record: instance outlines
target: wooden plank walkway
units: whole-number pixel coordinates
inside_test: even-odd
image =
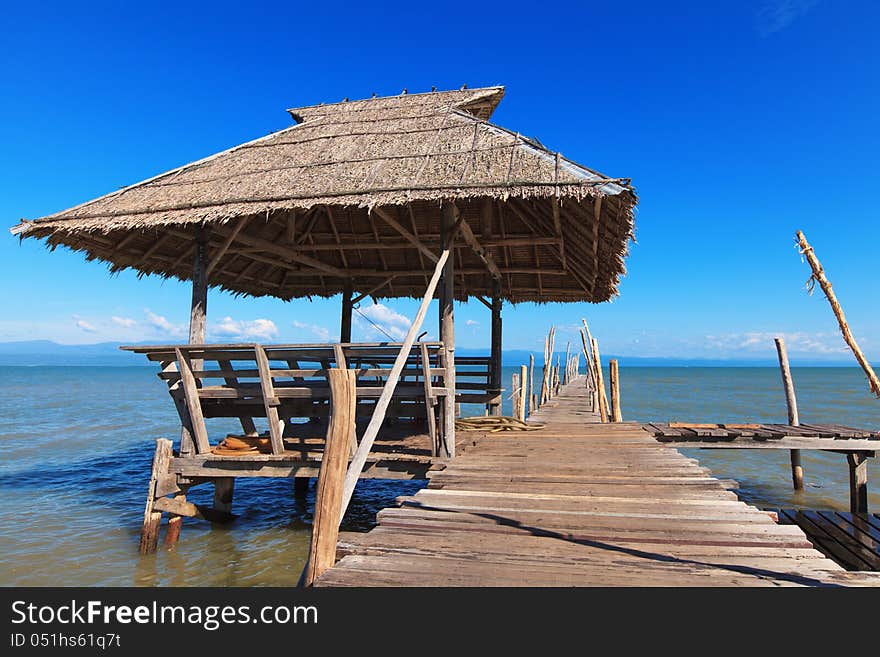
[[[487,434],[474,431],[460,436],[461,455],[431,477],[430,485],[413,496],[400,498],[400,506],[379,512],[378,526],[366,534],[344,533],[339,538],[339,561],[316,581],[320,586],[695,586],[880,585],[878,574],[848,572],[813,548],[799,527],[776,524],[769,514],[739,501],[728,485],[717,479],[695,461],[656,440],[640,423],[598,424],[589,407],[583,379],[577,379],[530,418],[546,425],[543,431]]]
[[[814,546],[824,554],[849,570],[880,571],[880,514],[852,513],[829,510],[823,511],[791,509],[776,509],[780,524],[795,525],[801,528]]]

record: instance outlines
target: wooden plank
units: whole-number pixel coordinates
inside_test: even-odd
[[[260,383],[265,412],[269,427],[270,439],[273,454],[280,454],[284,453],[283,432],[283,421],[279,419],[278,408],[279,402],[277,398],[269,368],[268,357],[263,347],[255,344],[254,351],[256,360],[260,374]]]
[[[178,347],[175,351],[179,371],[181,375],[181,383],[189,421],[188,425],[192,427],[193,437],[197,453],[202,454],[210,452],[210,445],[199,398],[199,392],[196,386],[196,382],[191,372],[189,359]]]
[[[354,373],[346,368],[337,368],[328,373],[332,394],[332,414],[327,433],[325,449],[317,484],[313,529],[311,538],[309,559],[304,574],[304,583],[308,587],[335,562],[338,528],[344,512],[344,484],[349,452],[350,436],[354,430],[356,397],[355,393],[356,383]]]

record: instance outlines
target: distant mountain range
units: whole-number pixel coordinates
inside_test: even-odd
[[[31,340],[33,341],[0,342],[0,366],[147,366],[151,364],[142,356],[119,350],[120,342],[110,342],[82,345],[66,345],[47,340]],[[602,358],[605,363],[612,358],[617,358],[622,367],[775,367],[778,363],[773,359],[750,358],[738,359],[716,359],[619,356],[610,353]],[[504,350],[502,362],[506,366],[528,364],[530,352],[534,354],[537,367],[543,365],[543,353],[520,350]],[[792,358],[794,366],[857,366],[854,360],[834,360]],[[488,354],[488,349],[458,348],[456,352],[460,356]]]

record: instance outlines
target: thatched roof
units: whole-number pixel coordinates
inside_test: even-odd
[[[295,125],[64,211],[30,221],[24,220],[10,231],[23,237],[45,238],[50,246],[64,245],[110,263],[112,270],[135,268],[138,272],[188,279],[191,275],[196,233],[202,225],[210,230],[209,256],[222,253],[211,269],[209,284],[238,293],[286,298],[338,294],[350,283],[359,292],[375,290],[375,297],[420,296],[433,265],[424,249],[439,250],[440,204],[454,201],[466,224],[456,241],[457,298],[490,293],[492,276],[485,259],[495,262],[505,298],[512,301],[603,301],[615,296],[633,226],[634,192],[628,180],[611,179],[564,158],[535,141],[487,122],[504,93],[502,86],[479,89],[404,95],[290,109]]]

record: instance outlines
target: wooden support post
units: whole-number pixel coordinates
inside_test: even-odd
[[[235,477],[218,477],[213,480],[214,487],[213,504],[213,509],[219,512],[230,514],[232,513]]]
[[[209,263],[208,243],[209,237],[209,229],[201,225],[197,230],[193,264],[189,336],[189,344],[204,344],[206,339],[206,322]],[[194,437],[189,427],[184,423],[181,428],[180,445],[179,453],[183,456],[190,456],[195,450]],[[198,361],[191,364],[194,369],[202,369],[202,363]]]
[[[351,343],[352,315],[353,304],[352,299],[353,291],[351,281],[346,281],[342,297],[341,325],[340,332],[340,343]]]
[[[610,375],[612,422],[622,422],[622,417],[620,403],[619,374],[618,361],[612,358],[609,362]]]
[[[438,440],[438,435],[436,423],[436,415],[435,408],[437,404],[437,399],[433,392],[433,378],[430,373],[431,367],[430,356],[428,348],[425,343],[420,343],[420,355],[422,367],[422,374],[425,397],[426,419],[428,433],[431,443],[431,452],[432,456],[438,456],[441,447]]]
[[[601,422],[609,422],[609,412],[600,357],[597,341],[594,337],[592,340],[592,349],[596,373],[597,397]]]
[[[444,346],[447,364],[445,377],[446,393],[444,398],[443,427],[442,435],[444,456],[451,458],[455,456],[455,417],[456,413],[455,394],[456,387],[455,364],[454,299],[454,257],[446,257],[442,272],[442,278],[439,289],[440,313],[440,340]],[[456,220],[456,208],[452,202],[445,202],[441,209],[441,241],[444,251],[452,252],[454,243],[454,227]]]
[[[778,336],[775,341],[780,367],[781,375],[786,397],[788,424],[792,426],[799,426],[799,420],[796,396],[784,339]],[[803,475],[804,475],[800,450],[790,450],[791,469],[793,486],[794,490],[803,490],[804,486]]]
[[[529,415],[537,410],[536,397],[534,389],[534,354],[530,353],[529,360],[529,380],[528,393],[529,406],[528,413]]]
[[[525,421],[527,414],[527,392],[528,388],[527,383],[527,368],[525,365],[521,365],[520,370],[520,381],[521,381],[519,393],[519,409],[520,413],[517,417],[522,421]]]
[[[302,498],[306,497],[308,492],[310,481],[310,477],[294,477],[294,498]]]
[[[171,549],[178,543],[182,527],[182,523],[183,517],[179,515],[171,514],[166,530],[164,545],[166,549]],[[181,493],[174,496],[174,502],[186,503],[186,495]]]
[[[565,384],[569,383],[570,379],[570,369],[571,365],[570,358],[571,358],[570,354],[571,344],[569,340],[566,345],[565,364],[565,368],[563,372],[563,376],[562,383]]]
[[[356,380],[354,370],[335,368],[328,372],[332,409],[318,479],[309,560],[306,568],[304,582],[306,586],[311,586],[318,577],[335,563],[338,534],[343,508],[343,490],[349,453],[350,437],[354,429],[356,398]]]
[[[208,278],[208,251],[209,229],[201,225],[197,230],[195,255],[193,265],[191,307],[189,331],[189,344],[204,344],[206,335],[206,321]]]
[[[847,454],[847,460],[849,468],[850,496],[850,505],[852,513],[868,513],[867,466],[867,455],[863,452],[852,452]]]
[[[493,278],[492,285],[491,316],[491,331],[490,376],[489,388],[491,395],[496,395],[496,402],[490,403],[488,409],[489,415],[501,415],[502,347],[502,318],[501,314],[502,308],[501,285],[500,280]]]
[[[164,439],[157,439],[146,499],[144,518],[140,539],[139,552],[143,554],[154,552],[157,548],[162,512],[154,510],[154,505],[156,497],[156,485],[160,477],[168,472],[172,457],[172,444],[170,440]]]

